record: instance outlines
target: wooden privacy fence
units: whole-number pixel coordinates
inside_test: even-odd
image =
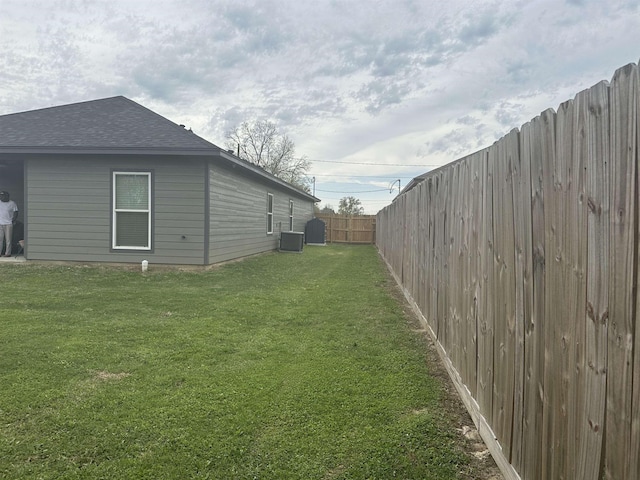
[[[377,215],[377,242],[379,251],[434,337],[453,378],[478,428],[506,477],[526,480],[589,479],[639,480],[640,476],[640,294],[638,287],[640,208],[638,140],[640,136],[640,84],[638,66],[634,64],[618,69],[610,84],[603,81],[559,106],[557,113],[549,109],[489,147],[430,173],[427,178]]]
[[[376,240],[376,215],[363,215],[353,216],[347,215],[325,214],[320,213],[315,215],[326,223],[326,243],[333,243],[366,244],[375,244]]]

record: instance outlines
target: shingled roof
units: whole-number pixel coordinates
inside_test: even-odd
[[[161,151],[167,153],[219,153],[220,148],[181,126],[123,96],[108,98],[17,113],[0,116],[0,152],[45,151],[50,152],[79,150],[96,152],[134,150],[138,153],[157,153]]]
[[[240,168],[248,175],[256,175],[317,202],[321,200],[267,172],[263,169],[226,151],[179,125],[123,96],[107,98],[5,115],[0,115],[0,158],[10,158],[26,154],[114,154],[201,156],[208,156]]]

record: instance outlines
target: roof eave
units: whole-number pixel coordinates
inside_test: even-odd
[[[243,160],[235,155],[221,149],[220,152],[220,157],[221,157],[232,165],[236,165],[257,175],[273,183],[295,192],[300,195],[316,203],[320,202],[321,200],[310,194],[281,179],[259,167],[247,161]]]
[[[191,156],[203,156],[218,155],[222,149],[216,148],[196,149],[174,148],[123,147],[55,147],[45,146],[41,147],[3,146],[0,149],[0,154],[11,154],[34,155],[53,154],[57,155],[61,154],[80,155],[168,155]]]
[[[198,149],[171,148],[125,147],[32,147],[20,147],[2,146],[0,150],[0,155],[150,155],[165,156],[169,155],[176,156],[207,157],[215,156],[243,169],[291,191],[316,203],[321,200],[267,172],[263,169],[239,158],[218,147]]]

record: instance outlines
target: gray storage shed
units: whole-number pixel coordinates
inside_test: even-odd
[[[326,225],[324,221],[316,217],[308,221],[305,228],[305,241],[307,244],[318,245],[326,245]]]
[[[143,259],[160,264],[206,265],[277,249],[281,231],[301,231],[313,216],[314,203],[319,199],[249,163],[131,100],[119,96],[109,98],[0,116],[0,190],[7,190],[20,209],[20,219],[25,225],[25,257],[29,260],[140,263]]]

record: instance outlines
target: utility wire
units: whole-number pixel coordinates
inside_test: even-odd
[[[365,190],[355,191],[342,191],[326,190],[316,189],[317,192],[334,193],[346,193],[351,194],[368,193],[375,192],[388,191],[388,189],[384,188],[386,189]]]
[[[411,167],[420,167],[433,168],[440,167],[440,164],[396,164],[369,162],[350,162],[327,160],[323,160],[307,159],[312,162],[328,163],[348,165],[360,165],[383,166],[388,166]]]
[[[339,174],[309,174],[306,176],[315,177],[338,177],[361,178],[382,178],[386,179],[390,177],[406,179],[412,179],[416,176],[410,176],[384,175],[361,175]]]

